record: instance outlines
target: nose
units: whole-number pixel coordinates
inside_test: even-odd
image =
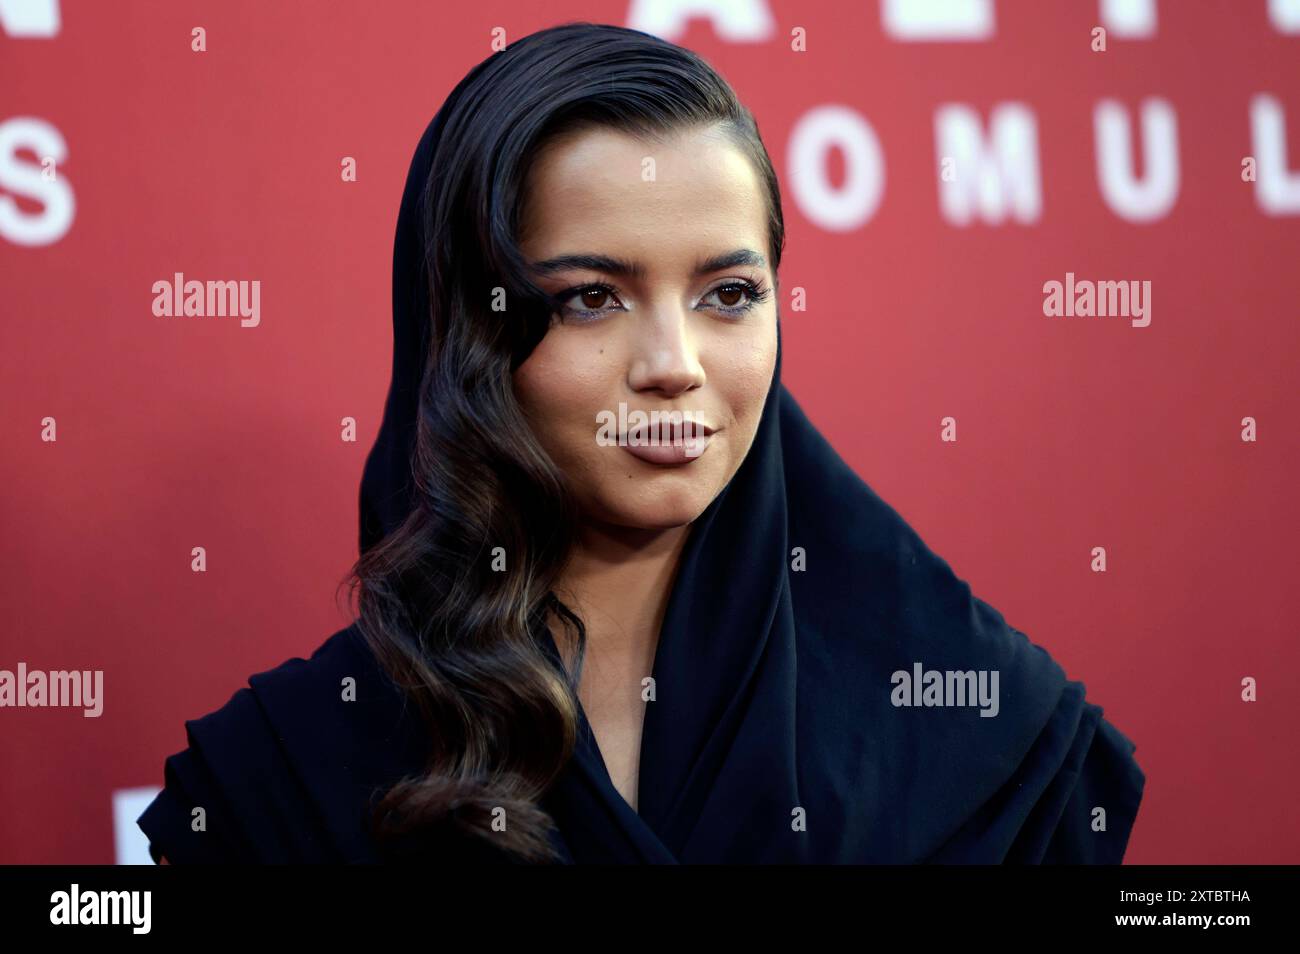
[[[665,307],[643,315],[636,330],[628,376],[629,387],[636,392],[653,391],[670,398],[702,386],[705,381],[705,372],[699,360],[698,348],[686,314],[678,307]]]

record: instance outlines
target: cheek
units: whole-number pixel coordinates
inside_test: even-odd
[[[585,349],[574,348],[568,336],[550,332],[513,374],[515,394],[540,442],[557,461],[581,455],[588,440],[594,445],[597,424],[596,417],[611,390],[606,371]]]
[[[768,393],[775,368],[776,352],[776,336],[774,330],[757,336],[744,347],[728,348],[722,363],[718,365],[714,380],[736,420],[743,425],[756,426]]]

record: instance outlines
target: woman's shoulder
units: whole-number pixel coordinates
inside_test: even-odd
[[[185,722],[187,747],[164,760],[164,788],[136,822],[149,839],[152,857],[166,856],[171,863],[235,861],[262,862],[376,861],[365,822],[373,792],[420,767],[424,747],[414,714],[407,712],[403,695],[381,669],[355,624],[332,635],[307,658],[294,657],[253,676],[218,709]]]
[[[951,861],[990,857],[1040,861],[1118,861],[1122,856],[1146,783],[1131,740],[1103,716],[1103,708],[1087,699],[1084,682],[1071,678],[1053,656],[975,592],[911,525],[835,452],[787,393],[783,405],[782,451],[786,455],[789,544],[800,548],[801,563],[787,575],[801,650],[799,680],[822,699],[842,699],[842,704],[811,707],[829,721],[818,733],[834,731],[843,711],[853,711],[868,744],[891,764],[910,764],[906,773],[879,772],[869,790],[881,815],[901,804],[924,806],[929,829],[913,833],[915,854]]]

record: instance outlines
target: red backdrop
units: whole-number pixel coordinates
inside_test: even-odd
[[[728,3],[556,3],[72,2],[0,0],[0,263],[3,282],[3,503],[0,668],[103,670],[103,710],[0,707],[0,861],[107,862],[141,858],[133,820],[184,739],[183,722],[222,705],[249,674],[310,651],[345,622],[333,589],[355,555],[357,483],[382,411],[390,360],[390,265],[395,215],[414,143],[456,80],[491,51],[495,27],[509,40],[567,19],[641,26],[699,51],[728,77],[755,112],[781,178],[789,237],[781,290],[804,289],[806,311],[784,299],[785,381],[840,452],[981,595],[1057,659],[1132,740],[1149,783],[1126,860],[1137,863],[1300,862],[1296,560],[1297,270],[1300,248],[1300,4],[1292,0],[996,0]],[[260,319],[155,317],[153,284],[179,272],[192,279],[261,282]],[[1045,317],[1044,282],[1149,280],[1150,319]],[[356,418],[357,441],[340,439],[342,418]],[[195,546],[207,550],[206,572],[190,569]],[[1245,678],[1257,680],[1257,701],[1242,700]],[[945,417],[955,419],[957,441],[941,439]]]

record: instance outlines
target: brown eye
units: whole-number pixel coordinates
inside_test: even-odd
[[[616,289],[603,283],[594,283],[583,286],[575,286],[560,293],[554,297],[555,308],[562,321],[580,324],[600,319],[617,310],[627,310],[619,300]]]
[[[583,305],[593,310],[598,310],[602,304],[603,300],[609,297],[609,293],[605,290],[600,288],[590,288],[580,293]]]
[[[740,286],[734,285],[729,286],[724,286],[716,291],[722,304],[727,307],[733,307],[739,304],[744,295],[744,291]]]
[[[716,311],[733,317],[742,315],[769,297],[767,291],[748,281],[733,281],[712,289],[706,297],[717,296],[716,304],[713,306]]]

